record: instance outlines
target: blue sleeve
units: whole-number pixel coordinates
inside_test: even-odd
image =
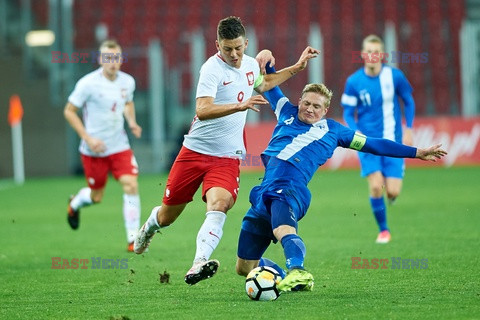
[[[354,79],[358,78],[353,75],[348,78],[346,82],[344,91],[341,97],[341,104],[344,108],[347,107],[356,107],[358,104],[358,94],[356,89],[355,88],[354,84],[356,80]]]
[[[355,134],[355,130],[350,129],[352,128],[347,127],[340,123],[332,119],[327,119],[327,121],[329,128],[334,128],[335,131],[337,136],[338,146],[346,148],[349,148]]]
[[[269,102],[272,110],[275,112],[277,107],[277,103],[281,98],[285,97],[283,93],[279,87],[277,86],[275,86],[275,87],[263,93],[263,95]]]
[[[413,97],[410,92],[410,94],[405,94],[401,96],[404,103],[404,110],[406,125],[409,129],[413,127],[413,123],[415,112],[415,103]]]
[[[270,65],[270,63],[269,61],[266,65],[266,74],[268,74],[275,73],[276,71],[275,67]]]
[[[345,106],[344,105],[343,118],[345,122],[352,130],[356,131],[357,129],[357,127],[355,119],[355,107]]]
[[[414,119],[415,111],[415,103],[412,94],[413,89],[403,73],[399,70],[397,70],[395,79],[396,85],[396,92],[401,98],[404,103],[404,112],[406,124],[407,128],[412,128]]]
[[[359,151],[373,154],[377,155],[393,157],[400,158],[415,158],[416,154],[417,148],[404,145],[387,139],[367,137],[364,145]]]
[[[272,110],[275,112],[277,106],[277,102],[282,98],[286,96],[284,94],[281,90],[280,87],[276,86],[271,89],[267,91],[263,92],[263,95],[269,102]],[[269,65],[271,64],[267,62],[266,69],[266,73],[268,74],[275,73],[276,71],[274,67]]]
[[[343,107],[343,118],[346,124],[353,130],[357,130],[357,126],[355,118],[355,109],[358,103],[357,94],[352,83],[354,78],[350,77],[346,81],[344,93],[342,95],[341,100],[341,104]]]

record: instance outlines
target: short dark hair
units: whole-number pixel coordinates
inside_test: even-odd
[[[244,37],[246,36],[246,32],[241,20],[239,17],[231,16],[223,19],[219,22],[217,29],[217,39],[220,40],[225,39],[232,40],[237,38],[241,36]]]

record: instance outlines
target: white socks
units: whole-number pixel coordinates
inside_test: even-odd
[[[226,214],[222,212],[218,211],[210,211],[206,213],[205,220],[198,233],[196,243],[197,246],[194,260],[194,264],[199,262],[208,260],[213,252],[217,246],[223,234],[223,226],[225,222],[226,218]]]
[[[83,207],[93,204],[93,202],[91,198],[91,189],[87,187],[85,187],[80,190],[74,197],[70,203],[70,207],[71,206],[73,210],[77,210]]]
[[[127,241],[130,243],[134,241],[138,230],[140,226],[140,200],[139,195],[135,195],[123,194],[123,213],[126,231],[127,233]]]
[[[160,229],[160,227],[158,223],[157,216],[158,210],[159,210],[161,206],[158,206],[153,208],[149,217],[145,223],[147,232],[147,233],[151,234],[150,233]]]

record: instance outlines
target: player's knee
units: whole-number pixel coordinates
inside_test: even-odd
[[[124,193],[129,194],[138,194],[138,181],[136,176],[130,175],[122,175],[118,180],[122,186]]]
[[[123,186],[123,191],[127,194],[138,194],[138,182],[135,180],[131,180],[133,181],[128,181],[122,184]]]
[[[218,211],[226,213],[230,209],[232,205],[230,200],[228,199],[223,199],[219,198],[212,202],[210,206],[209,207],[209,211]]]
[[[394,189],[396,190],[387,190],[387,197],[390,199],[394,199],[398,197],[400,193],[400,190]]]
[[[380,184],[370,185],[370,191],[371,195],[375,197],[379,197],[382,196],[383,192],[383,185]]]

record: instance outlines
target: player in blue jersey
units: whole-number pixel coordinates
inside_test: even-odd
[[[324,84],[308,84],[303,90],[298,106],[292,104],[284,95],[278,86],[264,93],[265,98],[269,101],[278,121],[269,144],[261,156],[266,170],[261,185],[254,187],[250,194],[251,207],[244,217],[238,243],[236,272],[244,276],[256,266],[270,266],[279,271],[283,278],[278,287],[280,291],[303,290],[312,290],[314,277],[303,268],[306,249],[302,239],[297,234],[297,224],[305,216],[312,198],[307,185],[318,168],[330,158],[337,147],[349,148],[366,153],[395,157],[406,157],[434,161],[447,153],[437,145],[425,149],[415,148],[385,139],[368,137],[347,127],[332,119],[323,119],[329,108],[332,93]],[[272,241],[281,242],[286,260],[287,273],[271,260],[261,257]],[[267,72],[273,72],[272,68],[267,68]]]
[[[384,138],[412,146],[412,128],[415,110],[415,105],[412,95],[412,88],[405,76],[400,70],[383,64],[381,59],[384,54],[384,43],[377,35],[369,35],[363,40],[362,53],[364,60],[364,67],[358,70],[347,79],[344,92],[341,99],[341,103],[344,108],[344,119],[350,128],[371,137]],[[379,233],[376,240],[377,243],[388,243],[391,239],[390,231],[387,224],[386,209],[384,198],[384,189],[391,204],[401,192],[405,166],[404,159],[381,156],[365,153],[358,153],[361,166],[361,175],[368,178],[370,204],[379,228]],[[402,114],[398,96],[403,102],[406,128],[402,131]]]

